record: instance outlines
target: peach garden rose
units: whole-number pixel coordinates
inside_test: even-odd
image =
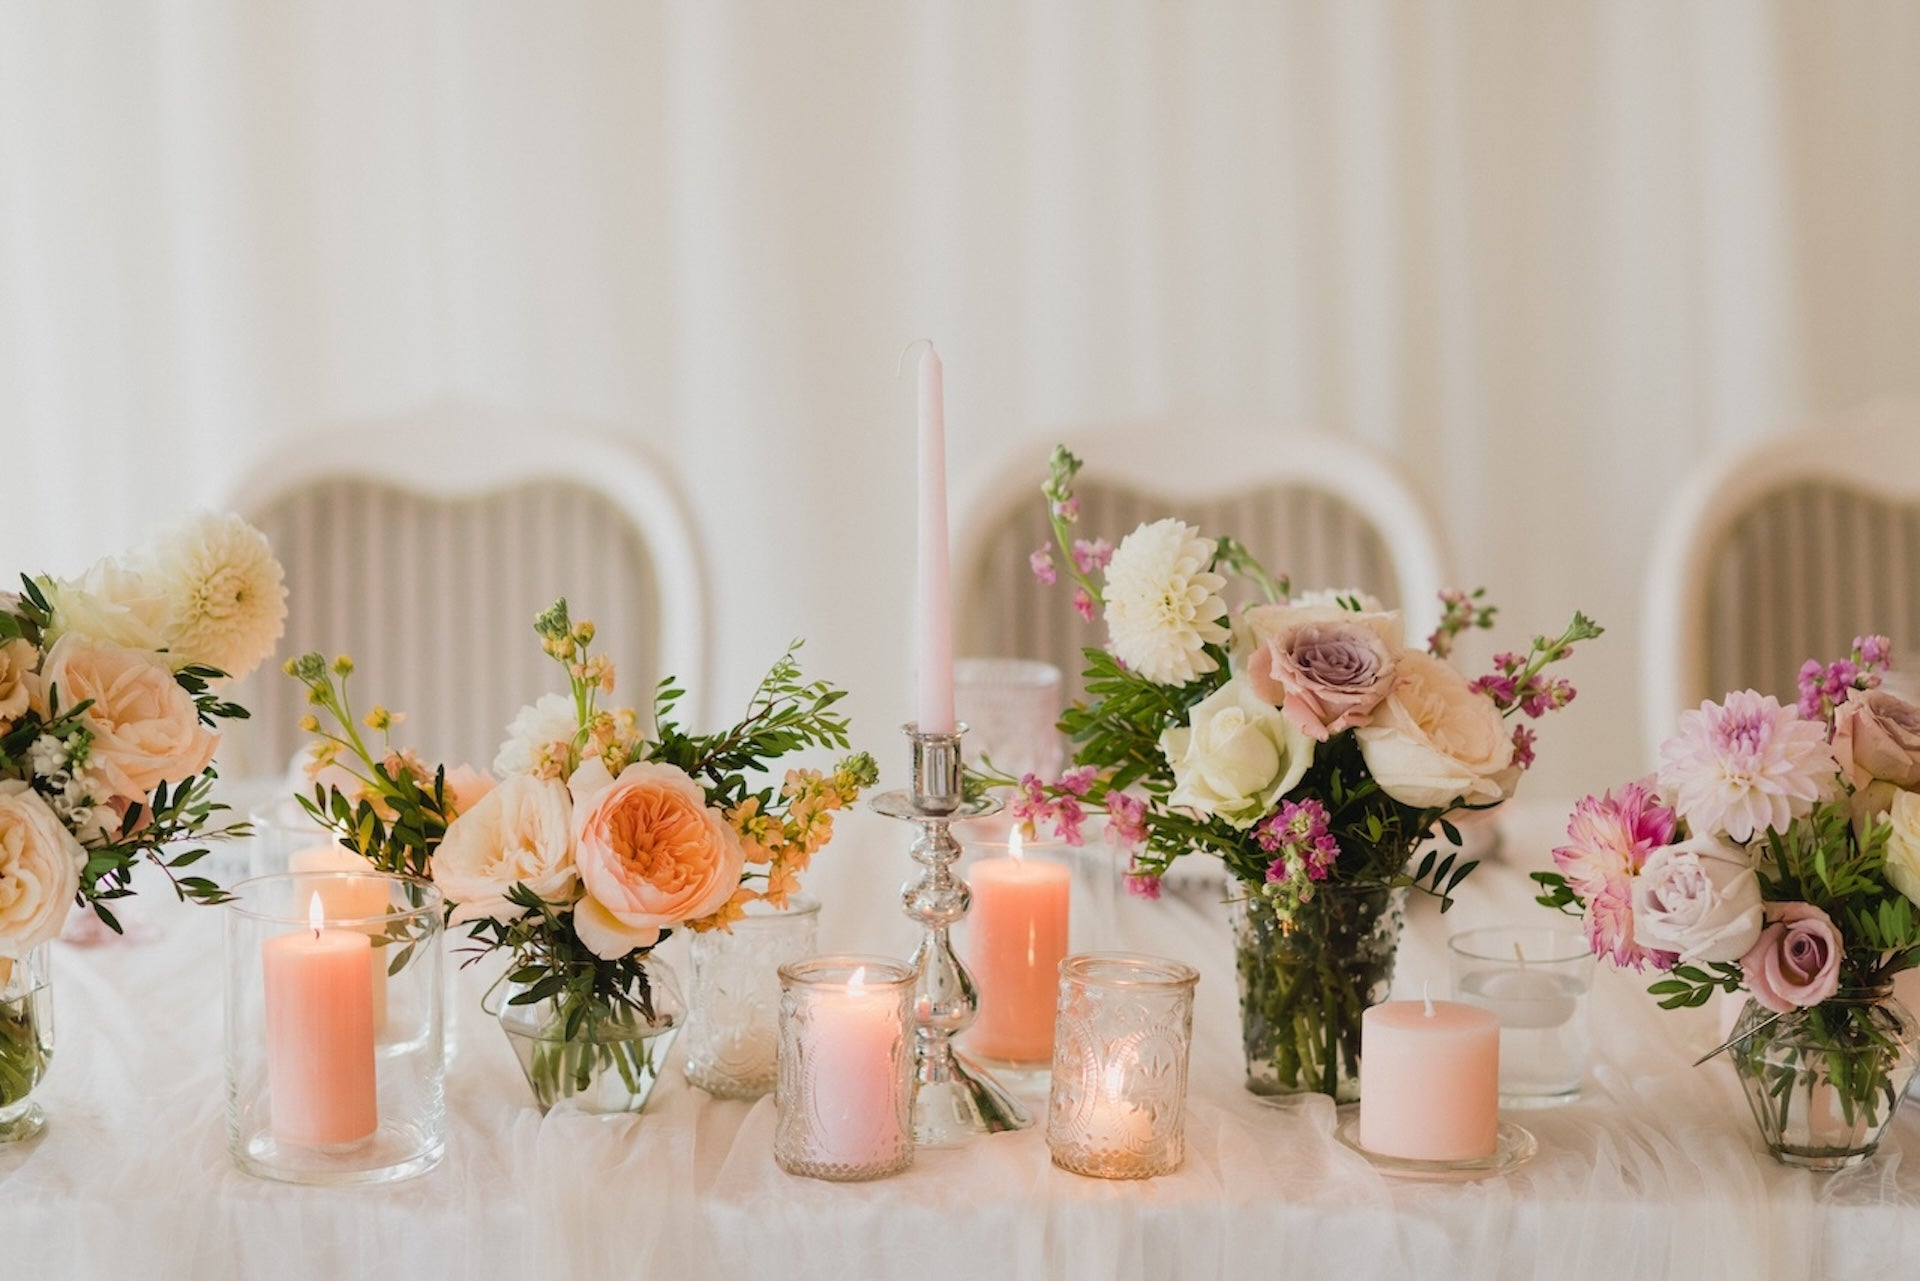
[[[78,890],[81,868],[86,860],[85,851],[44,800],[22,780],[0,781],[0,956],[19,957],[58,933]]]
[[[199,773],[211,763],[219,736],[201,723],[194,700],[176,681],[167,663],[154,652],[129,649],[72,631],[60,639],[47,654],[32,687],[33,707],[47,716],[56,689],[62,710],[90,700],[79,721],[92,737],[88,764],[114,799],[143,801],[162,783],[177,783]]]

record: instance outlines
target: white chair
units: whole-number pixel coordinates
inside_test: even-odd
[[[1234,535],[1273,573],[1289,575],[1296,590],[1332,587],[1364,589],[1403,609],[1409,640],[1424,639],[1440,617],[1437,593],[1446,583],[1442,546],[1420,500],[1388,461],[1359,443],[1331,436],[1237,422],[1208,422],[1173,418],[1097,429],[1071,429],[1060,438],[1086,462],[1076,488],[1082,504],[1078,530],[1116,542],[1142,521],[1173,515],[1197,525],[1208,536]],[[1086,627],[1072,612],[1068,590],[1039,586],[1028,568],[1029,552],[1052,542],[1041,488],[1053,444],[1049,441],[1020,450],[995,472],[959,527],[960,642],[964,653],[1046,659],[1063,669],[1069,698],[1079,693],[1080,650],[1105,639],[1098,626]]]
[[[564,673],[541,650],[531,624],[539,611],[564,595],[574,616],[597,622],[596,650],[615,658],[620,703],[650,708],[654,682],[670,671],[687,687],[683,713],[696,721],[707,657],[705,580],[691,525],[671,483],[632,443],[565,423],[448,408],[397,420],[319,432],[276,449],[251,468],[229,502],[268,535],[287,570],[290,617],[279,655],[235,691],[254,716],[231,731],[222,757],[227,775],[278,773],[306,740],[296,724],[305,709],[302,688],[278,668],[287,656],[310,650],[352,654],[357,666],[349,688],[359,714],[377,701],[408,716],[393,738],[432,759],[487,767],[514,711],[543,692],[564,691]]]
[[[1795,696],[1798,667],[1808,658],[1843,658],[1854,635],[1887,634],[1899,650],[1920,654],[1920,403],[1887,401],[1770,442],[1729,451],[1696,471],[1670,509],[1657,537],[1642,621],[1643,725],[1650,760],[1673,730],[1678,712],[1737,688],[1756,688],[1787,701]]]

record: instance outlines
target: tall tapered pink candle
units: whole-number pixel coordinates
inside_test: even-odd
[[[1455,1002],[1423,1000],[1391,1002],[1366,1009],[1362,1016],[1359,1145],[1383,1156],[1432,1161],[1464,1161],[1491,1157],[1497,1148],[1499,1056],[1499,1021],[1491,1011]]]
[[[262,947],[263,980],[272,1131],[279,1142],[328,1148],[355,1143],[371,1136],[378,1126],[370,938],[360,931],[326,929],[319,895],[311,898],[310,929],[271,938]]]
[[[954,729],[953,662],[942,364],[930,342],[918,362],[918,564],[917,631],[918,683],[917,724],[921,732],[948,733]]]
[[[1019,829],[1010,836],[1009,857],[978,860],[967,873],[974,897],[968,920],[970,939],[968,966],[975,979],[979,995],[978,1015],[967,1035],[968,1048],[988,1058],[1024,1063],[1052,1060],[1060,965],[1068,950],[1071,869],[1063,864],[1021,857]]]

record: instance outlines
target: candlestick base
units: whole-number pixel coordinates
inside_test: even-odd
[[[1426,1181],[1465,1181],[1506,1173],[1531,1159],[1538,1151],[1537,1140],[1527,1129],[1503,1120],[1498,1124],[1495,1151],[1487,1157],[1458,1161],[1431,1161],[1397,1157],[1374,1152],[1359,1143],[1359,1107],[1343,1107],[1335,1128],[1335,1137],[1344,1146],[1362,1156],[1379,1172],[1390,1177]]]

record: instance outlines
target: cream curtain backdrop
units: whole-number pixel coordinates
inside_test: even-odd
[[[1639,769],[1634,626],[1651,527],[1691,463],[1805,417],[1920,384],[1920,5],[1864,2],[1137,3],[168,3],[0,0],[0,427],[6,446],[3,563],[68,570],[228,487],[264,450],[295,433],[451,401],[605,423],[667,460],[694,509],[715,578],[715,704],[733,700],[791,634],[811,636],[810,666],[859,687],[851,709],[890,764],[892,726],[910,712],[912,380],[894,377],[902,344],[932,334],[945,355],[956,512],[1004,451],[1075,421],[1203,409],[1348,432],[1395,453],[1441,519],[1460,576],[1490,586],[1519,635],[1585,607],[1615,629],[1577,661],[1584,699],[1548,733],[1536,795],[1569,794]]]

